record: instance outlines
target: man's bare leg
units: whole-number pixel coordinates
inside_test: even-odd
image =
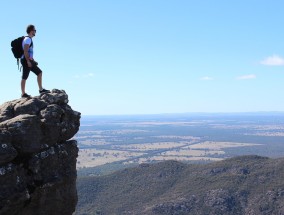
[[[26,81],[27,80],[23,79],[21,81],[21,87],[22,95],[25,94],[25,89]]]
[[[37,79],[39,90],[42,90],[43,89],[42,84],[42,73],[40,73],[37,77]]]

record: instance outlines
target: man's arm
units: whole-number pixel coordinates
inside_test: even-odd
[[[29,46],[29,44],[25,44],[24,47],[24,56],[26,60],[29,67],[32,67],[32,65],[29,58],[29,53],[28,52],[30,44]]]

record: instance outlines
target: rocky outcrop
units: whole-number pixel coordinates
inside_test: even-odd
[[[70,140],[78,131],[80,124],[80,113],[72,110],[68,103],[68,96],[64,91],[54,89],[49,93],[40,95],[38,97],[19,99],[7,102],[0,106],[0,214],[18,215],[16,214],[27,215],[55,214],[70,215],[75,211],[77,201],[76,180],[76,159],[78,155],[78,148],[75,140]]]

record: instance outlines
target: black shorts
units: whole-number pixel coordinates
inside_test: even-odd
[[[31,61],[32,67],[28,67],[28,65],[26,59],[24,58],[25,59],[21,59],[21,63],[23,68],[22,79],[26,80],[28,78],[30,71],[31,71],[38,76],[41,72],[42,73],[41,69],[38,67],[36,62],[32,60]]]

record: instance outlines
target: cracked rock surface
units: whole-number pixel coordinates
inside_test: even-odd
[[[50,93],[40,95],[36,97],[19,99],[7,102],[0,106],[0,214],[20,215],[62,214],[71,215],[75,210],[77,201],[76,180],[76,159],[78,155],[78,148],[75,140],[70,140],[79,130],[81,113],[73,110],[68,104],[68,95],[62,90],[53,89]]]

